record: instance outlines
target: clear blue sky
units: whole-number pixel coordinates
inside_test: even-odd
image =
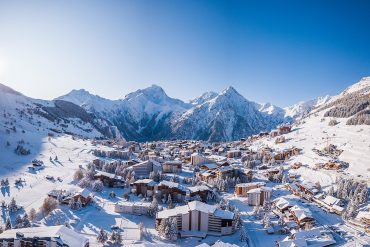
[[[284,106],[325,94],[336,94],[349,85],[370,74],[370,1],[322,1],[215,1],[190,0],[146,1],[135,0],[129,1],[82,1],[0,1],[0,81],[32,97],[53,98],[75,89],[84,88],[101,96],[114,99],[123,97],[128,92],[154,84],[162,86],[170,96],[187,100],[207,91],[219,91],[231,84],[246,98],[259,102],[271,102],[280,106]]]

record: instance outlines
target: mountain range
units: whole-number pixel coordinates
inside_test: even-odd
[[[0,94],[15,95],[16,98],[22,98],[30,103],[34,112],[52,121],[71,118],[77,118],[89,124],[105,137],[123,137],[128,140],[143,141],[148,141],[168,139],[183,139],[206,140],[213,142],[235,140],[264,131],[268,131],[280,124],[293,121],[306,115],[315,109],[336,100],[339,96],[327,96],[307,101],[303,101],[286,108],[281,108],[270,103],[261,104],[247,100],[231,86],[219,93],[207,92],[188,102],[169,97],[162,88],[156,85],[130,93],[118,100],[111,100],[90,93],[84,89],[74,90],[67,94],[50,101],[37,100],[27,97],[4,85],[0,84]],[[345,90],[342,94],[349,93],[356,88],[368,87],[368,77]]]

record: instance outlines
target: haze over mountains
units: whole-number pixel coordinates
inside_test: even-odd
[[[312,110],[336,100],[342,95],[347,95],[360,89],[369,88],[369,77],[366,77],[356,84],[348,88],[340,95],[333,97],[327,96],[304,102],[300,102],[292,106],[283,109],[270,103],[260,104],[247,100],[231,86],[219,93],[207,92],[189,102],[185,102],[169,97],[162,88],[156,85],[127,94],[124,98],[117,100],[106,99],[90,93],[84,89],[74,90],[67,94],[59,97],[52,101],[36,100],[25,96],[4,85],[0,85],[0,93],[6,95],[0,103],[3,109],[4,104],[11,104],[12,100],[18,103],[22,101],[23,106],[52,121],[69,118],[76,118],[90,124],[90,128],[108,137],[123,137],[128,140],[143,141],[170,139],[190,139],[214,141],[222,141],[235,140],[264,131],[269,131],[281,123],[290,122],[307,114]]]

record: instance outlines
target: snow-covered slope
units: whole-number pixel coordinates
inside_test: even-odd
[[[285,117],[288,117],[296,119],[296,118],[300,118],[307,114],[312,110],[317,107],[321,106],[330,101],[331,97],[332,96],[327,95],[323,97],[318,97],[318,98],[306,101],[302,101],[295,104],[291,106],[284,108],[285,113]]]
[[[214,92],[208,92],[204,93],[200,96],[194,99],[190,100],[190,104],[194,105],[194,106],[202,104],[205,102],[210,100],[216,97],[218,94]]]
[[[366,94],[370,92],[370,76],[368,77],[364,77],[358,82],[350,86],[342,92],[339,96],[345,96],[350,94],[356,92],[363,94]]]
[[[118,101],[109,100],[101,97],[97,95],[94,95],[83,89],[79,89],[81,90],[73,90],[69,93],[65,95],[59,97],[56,99],[68,101],[80,106],[87,110],[91,112],[109,112],[117,107]]]
[[[275,138],[266,138],[253,144],[252,148],[255,148],[268,145],[269,146],[281,150],[295,146],[303,150],[302,154],[292,157],[289,161],[289,165],[300,161],[304,166],[295,171],[301,175],[303,180],[307,180],[313,182],[320,182],[324,188],[335,183],[335,178],[339,176],[348,175],[354,176],[370,181],[370,122],[353,121],[360,114],[362,118],[366,118],[363,108],[369,109],[370,101],[370,77],[365,77],[359,82],[349,87],[337,95],[332,97],[323,99],[321,103],[316,99],[314,106],[318,106],[310,113],[302,117],[296,124],[293,131],[285,136],[286,142],[279,144],[275,144]],[[338,160],[348,162],[349,167],[342,172],[326,170],[322,169],[318,170],[314,168],[317,163],[325,163],[334,158],[316,154],[313,150],[314,148],[321,150],[327,146],[329,143],[344,151],[338,156]],[[329,124],[330,120],[335,120],[335,124]]]
[[[42,135],[47,135],[48,132],[73,134],[91,138],[98,137],[116,137],[115,135],[120,138],[119,132],[116,132],[114,128],[105,120],[97,117],[91,113],[87,113],[84,109],[79,106],[67,101],[58,100],[50,101],[34,99],[26,96],[0,83],[0,104],[1,114],[0,119],[2,131],[8,133],[20,131],[25,132],[27,130],[31,132],[38,132]]]

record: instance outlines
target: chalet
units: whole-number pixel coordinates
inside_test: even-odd
[[[342,163],[333,161],[328,161],[330,162],[325,163],[322,168],[323,168],[327,170],[338,170],[344,168],[344,165]]]
[[[158,172],[163,170],[161,164],[156,161],[152,160],[148,160],[134,165],[132,166],[131,167],[134,172],[135,176],[135,179],[149,178],[150,173],[154,171]]]
[[[296,162],[290,166],[292,167],[290,168],[295,169],[299,169],[302,165],[302,163],[300,162]]]
[[[137,195],[143,194],[141,195],[145,196],[153,196],[154,194],[155,188],[157,184],[156,182],[155,182],[151,179],[142,179],[134,182],[131,186],[132,187],[131,192]]]
[[[278,144],[286,142],[285,141],[285,137],[284,136],[280,136],[275,139],[275,144]]]
[[[197,153],[193,153],[191,156],[191,161],[190,161],[193,166],[201,165],[207,163],[209,163],[209,161],[206,157],[201,154]]]
[[[17,229],[13,229],[7,230],[0,234],[0,246],[7,247],[24,247],[28,246],[53,247],[89,247],[89,239],[68,228],[63,225],[57,226],[46,226],[25,228]]]
[[[206,158],[209,160],[212,164],[212,162],[216,163],[220,163],[225,162],[227,161],[227,157],[219,155],[211,155]]]
[[[227,151],[227,158],[237,158],[241,157],[241,151],[239,150],[229,150],[231,151]]]
[[[282,126],[278,126],[278,134],[281,135],[286,134],[291,132],[291,126],[289,125],[280,125]]]
[[[268,187],[259,187],[261,188],[256,188],[252,189],[247,192],[248,196],[248,205],[255,206],[259,205],[263,205],[265,201],[269,201],[271,196],[272,189]]]
[[[202,171],[197,173],[196,176],[202,181],[207,182],[211,179],[216,179],[217,177],[216,171],[214,170],[205,170],[207,171]]]
[[[162,165],[163,173],[181,173],[182,171],[182,162],[180,161],[167,161]]]
[[[112,187],[124,187],[125,183],[123,178],[122,177],[115,174],[110,173],[102,171],[98,171],[94,176],[94,178],[99,180],[102,181],[105,186]]]
[[[277,242],[277,247],[311,247],[309,246],[315,247],[319,247],[317,246],[323,247],[335,244],[336,242],[331,234],[326,232],[325,233],[321,232],[318,228],[314,228],[306,231],[293,231],[293,233],[292,234],[281,241]]]
[[[216,174],[219,179],[223,179],[236,177],[239,173],[239,170],[234,168],[235,167],[229,166],[223,166],[216,169]]]
[[[73,193],[69,196],[65,197],[62,202],[67,204],[71,201],[70,200],[74,199],[74,201],[79,201],[81,202],[83,207],[87,206],[91,201],[92,199],[92,195],[91,191],[86,188],[82,189],[81,189]]]
[[[288,209],[288,210],[296,223],[301,226],[305,226],[306,224],[310,224],[312,227],[315,223],[315,219],[314,219],[310,210],[306,208],[301,207],[297,205],[296,205],[292,207]]]
[[[70,200],[73,199],[76,201],[80,201],[83,207],[87,206],[91,201],[92,199],[92,195],[91,191],[86,188],[77,191],[69,190],[71,191],[63,190],[51,190],[47,195],[61,201],[61,203],[65,204],[69,204]]]
[[[302,193],[301,195],[305,198],[309,200],[311,200],[313,196],[317,194],[318,193],[318,189],[316,185],[310,182],[304,181],[306,182],[300,183],[296,182],[297,187],[299,188]]]
[[[213,170],[217,168],[218,167],[217,164],[213,163],[204,163],[206,164],[202,164],[198,166],[200,170],[204,170],[202,171],[209,170]]]
[[[287,182],[286,187],[292,194],[299,196],[301,191],[299,187],[295,184],[297,183],[288,183]]]
[[[124,202],[119,202],[114,205],[114,211],[117,213],[121,213],[139,215],[147,215],[151,204],[150,202],[138,202],[122,201]]]
[[[270,137],[273,138],[279,135],[279,134],[278,130],[272,130],[270,133]]]
[[[370,211],[360,211],[356,217],[356,219],[358,219],[363,225],[364,223],[365,228],[369,229],[370,227]]]
[[[264,173],[266,177],[272,177],[280,172],[279,168],[275,167],[277,168],[271,168],[265,171]]]
[[[253,178],[253,173],[251,169],[244,169],[244,171],[243,169],[241,173],[242,175],[243,177],[244,175],[245,180],[249,182],[251,182]]]
[[[272,202],[273,212],[278,215],[281,216],[286,212],[292,207],[294,206],[294,203],[287,199],[281,197],[279,198],[278,198],[273,201]]]
[[[208,186],[204,185],[196,185],[198,186],[187,187],[187,193],[186,195],[189,199],[190,200],[194,199],[199,196],[202,201],[205,202],[207,201],[208,194],[213,192],[211,190]]]
[[[251,182],[249,183],[244,183],[236,184],[235,189],[235,195],[241,197],[247,197],[248,195],[248,191],[249,191],[256,188],[260,188],[266,185],[265,184],[264,182]]]
[[[283,152],[278,152],[273,155],[275,156],[273,156],[276,163],[280,163],[284,162],[286,158]]]
[[[156,193],[160,198],[164,197],[167,198],[169,194],[170,196],[171,194],[171,198],[176,201],[181,201],[185,198],[186,194],[186,188],[178,183],[162,180],[156,187]]]
[[[181,237],[194,236],[198,236],[200,232],[205,235],[211,235],[220,236],[227,235],[231,234],[235,232],[235,217],[234,213],[226,210],[222,210],[213,205],[209,205],[198,201],[193,201],[183,206],[179,206],[172,209],[169,209],[158,212],[156,218],[156,226],[159,226],[163,219],[176,218],[177,220],[177,226],[179,233]]]

